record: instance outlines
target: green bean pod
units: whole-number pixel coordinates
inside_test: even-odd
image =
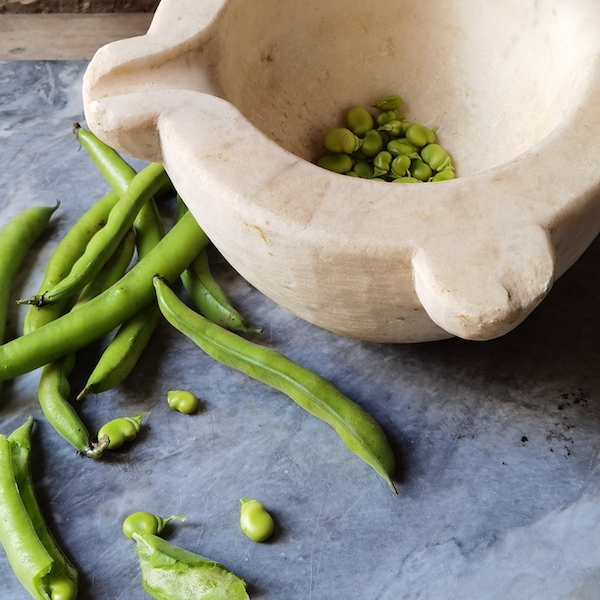
[[[135,542],[140,567],[143,589],[156,600],[249,600],[245,581],[221,564],[197,554],[179,547],[156,535],[142,531],[134,531],[131,536]]]
[[[116,193],[120,195],[124,193],[137,173],[119,154],[116,150],[103,142],[90,131],[82,127],[78,122],[73,125],[73,131],[76,137],[83,147],[87,152],[99,171],[105,178]]]
[[[76,449],[80,453],[90,458],[99,458],[107,447],[108,440],[93,441],[86,427],[75,409],[69,402],[70,386],[68,378],[73,368],[75,360],[75,355],[71,354],[63,358],[52,361],[43,367],[38,386],[38,400],[41,408],[46,418],[55,431]]]
[[[111,389],[122,382],[132,371],[149,341],[160,319],[160,312],[157,306],[153,303],[123,323],[115,336],[103,353],[83,389],[78,395],[77,400],[89,393],[97,393]],[[120,196],[124,194],[137,173],[115,150],[101,141],[92,133],[75,124],[74,130],[78,138],[108,182]],[[164,236],[164,226],[154,199],[150,198],[141,208],[133,224],[136,235],[136,240],[139,259],[143,258]]]
[[[77,574],[57,546],[46,525],[34,497],[30,495],[31,490],[22,495],[21,491],[25,481],[29,479],[30,461],[28,447],[28,438],[32,421],[27,421],[24,430],[16,430],[13,439],[0,434],[0,540],[13,571],[23,587],[35,600],[53,600],[52,590],[57,580],[62,581],[67,580],[72,584],[63,600],[75,600],[77,593]],[[21,446],[23,440],[27,440],[27,446]]]
[[[58,207],[58,203],[52,207],[33,207],[25,209],[12,218],[0,231],[0,274],[0,343],[4,342],[8,309],[10,301],[10,292],[12,283],[22,264],[27,253],[33,244],[39,237],[46,227],[52,215]]]
[[[54,570],[60,573],[53,580],[65,577],[68,581],[67,587],[77,590],[78,578],[78,572],[62,550],[48,526],[37,499],[31,475],[31,434],[34,424],[33,418],[29,417],[24,424],[13,431],[7,438],[11,443],[11,456],[14,474],[19,493],[37,535],[54,562]]]
[[[94,279],[83,288],[71,310],[75,310],[107,289],[117,282],[125,273],[132,260],[135,249],[136,241],[136,236],[132,227],[126,233],[119,244],[114,253],[103,266]]]
[[[169,323],[192,340],[211,357],[252,377],[286,394],[306,411],[331,425],[349,449],[374,469],[388,484],[392,490],[396,491],[391,479],[395,469],[395,458],[384,432],[374,419],[362,408],[347,397],[328,380],[301,366],[274,350],[251,342],[213,323],[184,304],[159,275],[153,279],[160,309]]]
[[[164,183],[168,178],[163,166],[157,163],[152,163],[137,175],[132,181],[126,193],[110,212],[105,226],[93,236],[82,255],[75,263],[68,276],[42,295],[31,298],[30,302],[36,305],[51,304],[72,296],[79,291],[95,276],[101,267],[114,252],[118,244],[127,230],[131,227],[142,206]]]
[[[208,243],[208,239],[195,220],[192,214],[188,213],[182,217],[156,246],[113,286],[75,311],[70,312],[25,336],[21,336],[0,346],[0,382],[29,372],[57,359],[77,351],[110,332],[151,303],[155,297],[152,278],[157,273],[161,273],[170,281],[176,280]]]
[[[75,360],[75,354],[45,365],[41,373],[38,385],[38,401],[48,421],[58,433],[81,453],[91,458],[96,458],[100,457],[107,445],[108,441],[93,442],[85,425],[74,408],[69,401],[70,387],[68,378],[73,368]],[[124,274],[131,260],[135,245],[135,234],[131,228],[121,242],[115,253],[92,282],[85,287],[71,311],[76,310],[118,281]]]
[[[221,326],[231,330],[254,334],[261,333],[262,329],[253,327],[246,322],[242,316],[231,304],[228,298],[212,275],[209,264],[207,252],[205,248],[193,262],[190,267],[183,272],[181,276],[182,283],[198,309],[205,317]]]
[[[397,95],[389,95],[382,98],[376,102],[372,105],[373,107],[383,111],[388,111],[393,110],[400,107],[403,102],[401,96]]]
[[[115,193],[109,193],[91,206],[70,229],[56,247],[48,260],[43,278],[38,290],[37,296],[40,297],[64,278],[70,271],[73,265],[80,256],[90,240],[105,224],[111,210],[120,197]],[[40,307],[33,305],[29,306],[24,322],[23,333],[28,334],[65,313],[69,307],[68,299],[48,306]],[[28,300],[20,300],[19,303],[28,303]]]
[[[91,393],[95,394],[107,391],[119,385],[131,372],[137,363],[154,332],[160,320],[161,314],[156,304],[152,303],[124,322],[103,352],[82,390],[77,394],[77,401]]]

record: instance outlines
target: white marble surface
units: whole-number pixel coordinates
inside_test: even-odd
[[[600,246],[597,240],[577,264],[557,282],[548,299],[518,328],[501,339],[480,343],[451,340],[418,345],[378,345],[344,339],[297,319],[261,295],[218,259],[214,269],[233,299],[250,320],[264,327],[264,342],[332,380],[378,419],[391,439],[398,458],[397,497],[323,425],[280,394],[208,359],[191,343],[162,322],[140,368],[118,389],[84,400],[80,412],[92,430],[117,414],[150,411],[139,443],[98,463],[79,457],[45,422],[36,400],[37,372],[5,385],[0,406],[0,432],[9,433],[30,413],[37,417],[35,480],[49,523],[82,574],[81,599],[143,600],[133,544],[120,533],[120,520],[134,509],[187,515],[187,522],[171,528],[170,540],[223,563],[247,580],[252,597],[267,600],[507,600],[594,600],[600,596],[600,548],[597,531],[600,520],[599,458],[600,440],[600,285],[597,278]],[[15,297],[35,292],[44,263],[56,242],[84,209],[108,189],[70,133],[72,122],[83,119],[80,89],[85,63],[0,62],[0,224],[26,206],[61,199],[61,207],[46,235],[34,248],[15,286]],[[243,537],[237,524],[238,497],[260,498],[276,517],[279,531],[270,543],[256,544]],[[203,400],[204,410],[191,418],[173,412],[166,405],[167,389],[190,388]],[[27,597],[0,555],[0,599],[21,600]],[[98,346],[80,354],[72,387],[82,385],[98,351]],[[12,310],[8,334],[18,333],[25,312],[16,306]]]

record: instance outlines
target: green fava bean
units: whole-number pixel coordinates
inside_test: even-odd
[[[348,172],[343,174],[346,176],[357,178],[360,176],[356,173],[357,172],[351,171]]]
[[[263,504],[256,500],[245,498],[240,499],[241,504],[240,513],[240,527],[246,536],[252,540],[258,542],[266,541],[273,534],[274,528],[274,522],[272,517],[266,510]]]
[[[431,178],[433,173],[431,167],[421,159],[415,159],[411,162],[410,169],[411,175],[415,178],[421,181],[427,181]]]
[[[411,124],[407,129],[405,134],[408,142],[416,147],[421,148],[429,144],[434,143],[436,138],[435,133],[432,129],[420,124]]]
[[[455,174],[452,168],[445,168],[440,171],[433,176],[430,181],[434,182],[445,181],[450,180],[455,178]]]
[[[362,144],[362,140],[356,136],[353,132],[346,128],[342,127],[337,127],[326,132],[323,140],[325,147],[329,152],[336,153],[343,153],[350,154],[360,148]]]
[[[377,177],[388,173],[390,169],[393,158],[391,154],[387,151],[380,151],[374,159],[373,163],[374,165],[374,175]]]
[[[171,409],[186,414],[192,414],[198,409],[199,403],[198,398],[190,392],[185,390],[175,390],[167,392],[167,403]]]
[[[370,129],[364,136],[363,143],[361,148],[363,153],[368,157],[374,157],[383,150],[384,146],[383,138],[380,132],[374,129]]]
[[[391,174],[394,178],[405,176],[407,171],[411,164],[411,160],[409,156],[405,155],[401,155],[394,158],[391,164]]]
[[[125,536],[132,539],[134,533],[141,531],[155,535],[159,535],[168,523],[173,520],[184,521],[186,517],[178,515],[174,515],[167,518],[163,518],[157,515],[144,511],[138,511],[127,516],[124,520],[122,525],[122,529]]]
[[[317,163],[321,167],[333,172],[341,174],[351,171],[353,166],[353,160],[348,154],[340,153],[327,155],[320,158]]]
[[[369,179],[374,176],[374,168],[372,164],[365,162],[357,162],[354,166],[353,171],[356,176]]]
[[[389,121],[385,124],[379,127],[379,131],[386,132],[393,138],[397,138],[404,134],[401,120],[394,119]]]
[[[396,139],[389,142],[387,146],[387,150],[395,157],[402,155],[406,155],[412,158],[418,158],[419,155],[415,147],[410,144],[403,138],[401,139]]]
[[[421,152],[421,158],[434,170],[438,172],[451,165],[450,157],[447,151],[439,144],[431,143],[424,147]]]
[[[402,116],[398,112],[394,110],[389,110],[391,111],[382,112],[378,114],[375,120],[377,125],[380,127],[388,123],[393,120],[402,120]]]
[[[367,109],[361,106],[357,106],[350,108],[346,115],[346,123],[349,130],[353,132],[357,136],[364,136],[366,132],[374,128],[374,119]]]
[[[410,183],[423,183],[422,181],[414,177],[410,176],[402,176],[404,177],[400,177],[393,180],[394,183],[401,183],[405,184]]]
[[[50,581],[49,585],[50,599],[53,600],[75,600],[77,596],[77,585],[71,580],[64,576],[58,576]]]
[[[107,449],[112,450],[122,446],[123,444],[134,440],[139,432],[141,427],[142,414],[135,417],[121,417],[111,420],[101,427],[97,434],[98,440],[102,440],[107,435],[108,441]]]
[[[398,95],[388,95],[375,102],[372,106],[380,110],[386,111],[393,110],[401,106],[403,99]]]

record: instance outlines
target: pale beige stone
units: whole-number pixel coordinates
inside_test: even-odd
[[[88,125],[97,135],[121,151],[147,160],[163,162],[179,192],[216,247],[242,276],[276,302],[306,320],[343,335],[379,342],[417,342],[452,337],[485,340],[501,336],[519,324],[546,297],[554,281],[578,259],[600,230],[600,3],[595,0],[444,0],[440,2],[339,0],[162,0],[147,35],[110,44],[98,51],[85,75],[83,92]],[[373,182],[330,173],[311,163],[322,153],[321,139],[325,129],[341,123],[346,108],[392,93],[404,96],[406,117],[439,127],[439,140],[451,151],[459,178],[449,182],[407,185]]]

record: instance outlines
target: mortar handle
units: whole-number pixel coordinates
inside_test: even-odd
[[[483,241],[479,235],[470,243],[466,239],[457,243],[455,239],[441,240],[417,252],[413,259],[415,291],[426,312],[435,323],[453,335],[468,340],[488,340],[502,336],[512,330],[528,316],[550,291],[555,277],[555,253],[547,232],[537,225],[528,224],[499,236]]]

